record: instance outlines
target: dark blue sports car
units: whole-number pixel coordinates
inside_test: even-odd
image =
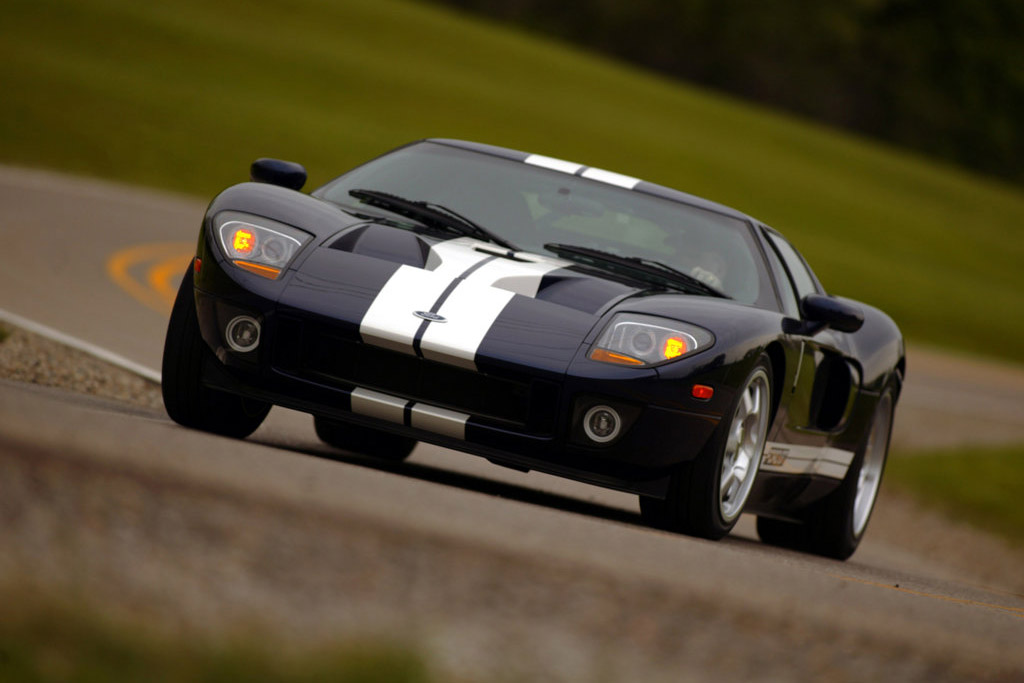
[[[728,534],[742,512],[756,513],[763,541],[839,558],[849,557],[863,536],[879,488],[905,365],[904,343],[897,327],[882,311],[828,294],[795,248],[779,232],[733,209],[628,176],[563,160],[480,144],[438,139],[413,143],[374,159],[307,195],[300,192],[307,175],[298,164],[263,158],[252,165],[252,182],[232,186],[213,199],[201,227],[196,256],[185,276],[170,319],[163,360],[163,396],[169,415],[182,425],[241,438],[253,432],[274,404],[312,413],[318,437],[332,446],[381,458],[404,459],[418,440],[450,447],[520,470],[536,470],[638,494],[643,518],[660,527],[714,539]]]

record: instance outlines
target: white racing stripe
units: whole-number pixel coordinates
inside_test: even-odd
[[[582,173],[582,177],[629,189],[632,189],[641,181],[636,178],[596,168],[589,168]]]
[[[817,447],[770,442],[766,444],[760,470],[779,473],[801,475],[816,475],[839,479],[844,478],[855,456],[853,452],[831,447]]]
[[[548,273],[566,266],[568,262],[554,260],[520,261],[499,258],[485,265],[468,276],[466,282],[478,286],[486,286],[498,288],[533,298],[536,294],[544,276]]]
[[[427,258],[425,269],[450,280],[459,276],[474,265],[495,255],[474,247],[487,244],[469,237],[461,237],[434,244],[431,248]]]
[[[364,342],[404,353],[414,354],[413,340],[423,320],[412,313],[416,311],[429,311],[454,278],[428,270],[402,265],[392,276],[378,294],[364,316],[359,331]]]
[[[458,238],[431,246],[425,269],[404,265],[400,266],[380,291],[361,321],[360,334],[365,342],[404,353],[415,354],[413,342],[423,320],[412,314],[416,311],[429,311],[453,281],[473,266],[493,256],[473,249],[478,242],[469,238]]]
[[[439,313],[448,320],[444,323],[431,323],[423,335],[420,346],[424,358],[450,363],[475,370],[475,358],[477,350],[494,322],[514,296],[513,291],[478,285],[465,281],[458,285],[440,308]]]
[[[471,238],[460,238],[435,244],[429,253],[425,269],[401,265],[376,296],[360,324],[360,334],[364,342],[412,355],[417,355],[416,338],[425,324],[414,312],[435,310],[446,321],[427,324],[418,345],[420,354],[426,358],[474,369],[476,352],[497,318],[516,294],[535,297],[544,275],[567,265],[565,261],[543,257],[520,256],[518,261],[502,257],[506,250],[494,251],[493,247]]]
[[[546,156],[533,154],[527,157],[524,161],[527,164],[558,171],[572,175],[584,167],[580,164]]]
[[[634,189],[641,181],[637,178],[593,167],[586,167],[580,164],[540,155],[530,155],[523,161],[527,164],[561,172],[571,175],[578,174],[582,177],[628,189]]]

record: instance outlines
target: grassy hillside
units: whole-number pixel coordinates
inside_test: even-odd
[[[717,97],[544,40],[428,6],[400,0],[182,0],[171,3],[141,3],[134,0],[6,0],[0,30],[0,160],[97,175],[208,196],[246,176],[248,163],[257,156],[278,156],[306,163],[315,186],[348,166],[408,140],[429,136],[460,137],[531,150],[608,168],[707,196],[758,216],[786,233],[804,251],[829,290],[871,302],[890,312],[912,340],[1024,361],[1024,274],[1024,193],[809,125]]]
[[[1009,542],[1019,547],[1024,547],[1024,509],[1020,504],[1024,494],[1024,447],[1020,446],[952,449],[906,454],[901,453],[889,460],[886,471],[886,484],[908,491],[927,504],[945,513],[952,518],[970,523],[983,530],[1000,534]]]

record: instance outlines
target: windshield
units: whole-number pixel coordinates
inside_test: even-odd
[[[548,243],[575,245],[621,255],[660,261],[703,282],[742,303],[770,305],[771,300],[761,259],[756,257],[756,246],[748,224],[734,217],[585,178],[479,152],[426,142],[396,150],[343,175],[315,193],[319,197],[361,213],[402,219],[380,206],[367,203],[349,194],[353,190],[370,190],[389,193],[409,200],[429,202],[449,208],[526,251],[551,254],[543,246]]]

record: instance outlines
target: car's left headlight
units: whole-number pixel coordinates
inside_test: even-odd
[[[589,354],[590,359],[603,362],[638,367],[648,367],[678,359],[709,347],[714,343],[714,335],[709,331],[695,325],[653,316],[628,313],[621,313],[614,316],[594,343]]]
[[[301,247],[312,239],[312,235],[298,229],[269,219],[236,212],[224,211],[215,216],[214,226],[223,252],[233,264],[245,270],[270,279],[276,279],[296,255]]]

